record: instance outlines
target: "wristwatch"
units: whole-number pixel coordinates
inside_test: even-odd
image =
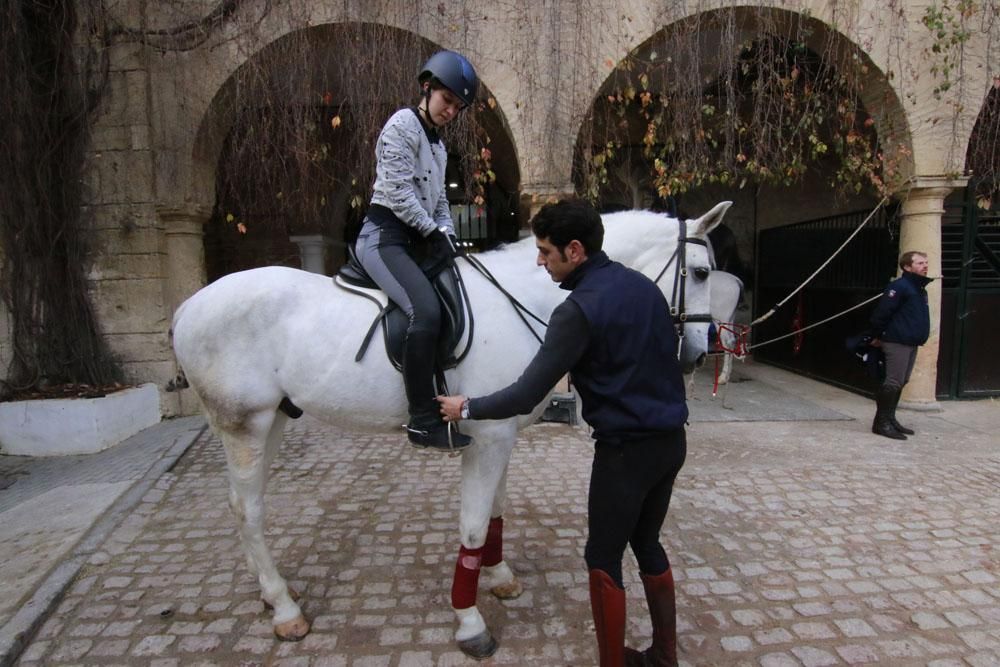
[[[467,398],[463,403],[460,410],[460,417],[463,419],[470,419],[469,406],[469,401]]]

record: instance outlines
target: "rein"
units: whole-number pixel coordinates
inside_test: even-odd
[[[712,321],[710,313],[687,313],[685,307],[685,291],[688,274],[686,252],[680,252],[685,248],[685,244],[695,244],[708,248],[708,240],[688,237],[686,223],[679,220],[679,234],[677,247],[653,282],[657,285],[672,264],[674,268],[674,281],[671,302],[679,305],[670,305],[669,310],[679,337],[678,352],[679,357],[684,335],[684,327],[687,322],[707,323]],[[464,259],[491,284],[508,299],[518,316],[540,344],[544,341],[527,320],[526,315],[542,326],[547,327],[548,323],[533,313],[506,290],[477,257],[463,253],[458,256]],[[674,265],[679,256],[679,261]]]
[[[481,262],[478,258],[464,253],[459,256],[464,259],[490,283],[508,299],[518,316],[540,344],[544,341],[537,333],[525,317],[527,315],[544,327],[549,326],[546,322],[532,312],[499,284],[499,282]]]

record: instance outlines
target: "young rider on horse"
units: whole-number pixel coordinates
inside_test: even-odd
[[[423,96],[418,106],[399,110],[385,124],[376,143],[377,171],[371,204],[357,242],[357,256],[368,274],[408,316],[409,322],[402,360],[404,384],[410,413],[407,429],[409,440],[416,446],[455,450],[471,445],[471,438],[456,432],[449,439],[448,426],[441,419],[435,399],[434,370],[441,315],[436,293],[413,257],[429,243],[433,256],[452,258],[454,254],[454,225],[451,219],[445,180],[447,151],[437,132],[474,101],[479,86],[475,70],[466,58],[456,52],[440,51],[429,59],[418,76]]]
[[[678,341],[668,306],[658,286],[641,274],[613,261],[602,251],[604,229],[599,214],[585,201],[565,201],[544,206],[532,221],[540,265],[545,267],[553,280],[572,293],[553,311],[542,346],[516,383],[485,397],[467,399],[463,396],[438,397],[445,419],[502,419],[531,412],[565,373],[569,371],[582,400],[583,417],[592,428],[596,442],[588,504],[588,535],[584,557],[590,572],[590,593],[601,667],[628,665],[677,665],[674,580],[658,535],[666,515],[674,481],[686,457],[685,422],[688,416],[681,370],[677,357]],[[644,654],[624,647],[625,607],[621,562],[626,546],[630,544],[638,562],[653,625],[653,644]],[[462,548],[468,558],[459,558],[459,568],[478,562],[476,551]]]

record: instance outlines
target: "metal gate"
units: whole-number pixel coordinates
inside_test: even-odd
[[[942,310],[937,380],[938,398],[968,398],[1000,395],[1000,357],[993,348],[996,333],[1000,328],[1000,202],[994,203],[990,210],[981,210],[973,199],[974,185],[947,198],[942,221]]]
[[[897,207],[881,208],[849,245],[808,285],[766,321],[753,328],[753,343],[757,344],[816,323],[878,294],[895,275],[898,252],[898,228]],[[785,297],[826,261],[872,211],[865,210],[761,231],[758,240],[758,288],[755,299],[756,318]],[[866,329],[872,304],[823,325],[794,336],[754,349],[755,359],[863,393],[872,393],[876,383],[845,347],[845,338]]]

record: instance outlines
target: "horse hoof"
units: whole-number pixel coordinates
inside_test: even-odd
[[[498,643],[487,629],[478,635],[469,639],[457,641],[458,646],[463,653],[477,660],[482,660],[488,658],[494,654],[498,647]]]
[[[517,579],[508,583],[498,585],[490,588],[490,592],[497,598],[503,600],[510,600],[518,598],[523,592],[523,587]]]
[[[278,624],[274,626],[274,633],[279,640],[283,641],[296,642],[302,640],[309,632],[311,628],[310,623],[306,620],[304,616],[300,615],[298,617],[287,622]]]
[[[289,587],[288,592],[291,599],[297,603],[300,598],[299,593],[293,588]],[[263,598],[261,598],[266,611],[273,611],[274,608],[273,605]]]

